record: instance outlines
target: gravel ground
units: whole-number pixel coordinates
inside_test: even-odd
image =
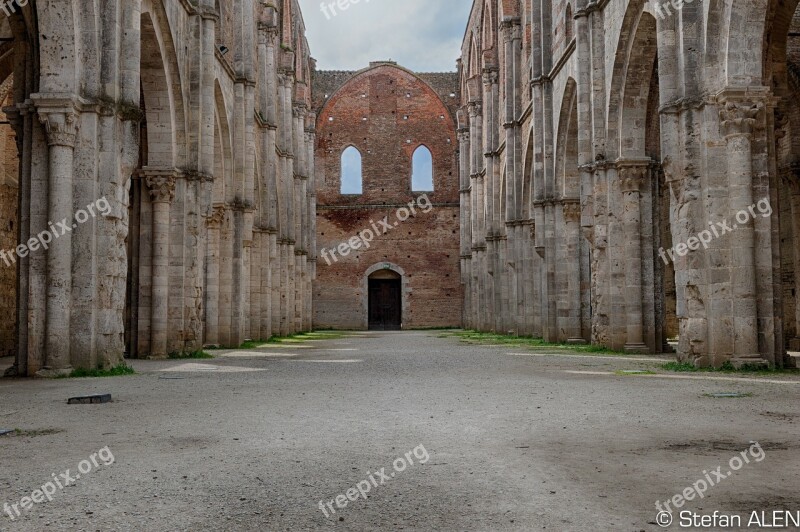
[[[800,510],[799,409],[800,379],[794,377],[746,378],[712,375],[619,375],[619,370],[656,368],[661,360],[649,357],[621,358],[532,352],[514,347],[469,345],[435,332],[357,333],[342,339],[235,352],[218,352],[214,360],[174,361],[131,361],[139,374],[127,377],[46,381],[0,379],[0,428],[20,428],[24,433],[0,436],[0,504],[12,505],[67,469],[74,477],[81,462],[107,446],[115,461],[103,451],[82,477],[52,495],[52,501],[34,505],[14,520],[2,513],[1,530],[488,530],[657,530],[655,502],[668,500],[720,466],[728,470],[730,459],[757,441],[765,453],[681,509],[704,514],[718,510],[748,516],[752,510]],[[358,485],[370,493],[343,508],[319,507],[320,501],[331,501]],[[100,405],[66,405],[69,396],[104,392],[113,394],[114,402]],[[704,395],[716,392],[745,392],[751,397],[720,399]],[[0,372],[12,361],[1,359]]]

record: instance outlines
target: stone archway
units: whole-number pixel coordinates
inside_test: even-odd
[[[407,276],[402,268],[392,263],[386,262],[374,265],[365,272],[364,279],[364,289],[362,299],[362,303],[365,313],[364,325],[367,330],[401,330],[409,310],[409,291]]]

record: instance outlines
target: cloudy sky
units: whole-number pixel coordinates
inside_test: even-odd
[[[351,0],[300,0],[312,56],[318,61],[317,68],[321,70],[357,70],[368,66],[369,61],[390,59],[413,71],[422,72],[454,71],[471,6],[472,0],[361,0],[355,3]],[[349,6],[342,12],[337,6],[340,2]]]

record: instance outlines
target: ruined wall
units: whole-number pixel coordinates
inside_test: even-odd
[[[375,63],[360,73],[317,72],[314,85],[315,100],[321,107],[317,124],[316,165],[318,278],[314,285],[315,327],[362,329],[367,325],[366,281],[370,268],[387,264],[402,272],[405,281],[403,328],[460,326],[462,293],[459,281],[458,244],[459,225],[455,130],[451,112],[442,101],[456,100],[457,84],[455,74],[428,75],[437,85],[436,91],[414,74],[389,63]],[[362,155],[363,193],[358,196],[341,194],[340,156],[347,146],[355,146]],[[422,144],[432,152],[435,190],[424,194],[411,191],[412,155]],[[339,254],[333,257],[331,251],[360,232],[374,227],[381,232],[373,241],[343,257]],[[403,222],[397,218],[398,210],[415,202],[417,213]],[[378,222],[386,217],[392,230],[384,229]]]
[[[466,31],[460,61],[461,104],[458,110],[462,219],[461,252],[467,327],[542,337],[559,342],[589,342],[631,352],[670,351],[666,338],[679,337],[678,357],[698,365],[784,364],[784,341],[797,346],[800,254],[797,250],[800,204],[800,129],[796,100],[798,81],[795,1],[757,3],[735,0],[729,10],[705,9],[685,3],[677,14],[666,2],[557,0],[517,1],[475,0]],[[767,198],[776,209],[740,222],[735,234],[717,237],[701,247],[694,236]],[[675,34],[688,35],[694,27],[707,36],[674,41]],[[794,322],[783,331],[787,316]]]

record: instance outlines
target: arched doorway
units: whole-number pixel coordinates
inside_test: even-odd
[[[368,330],[402,330],[402,275],[390,269],[383,269],[372,273],[368,278]]]

